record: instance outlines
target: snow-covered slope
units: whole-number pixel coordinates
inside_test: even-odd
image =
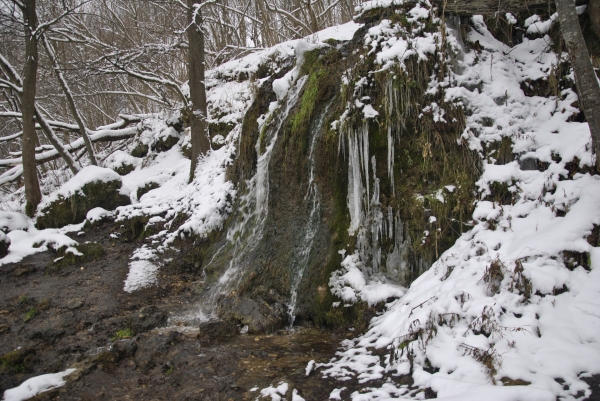
[[[468,34],[468,42],[480,44],[479,50],[466,50],[452,28],[447,38],[458,54],[452,80],[439,83],[429,90],[444,90],[447,101],[460,101],[469,112],[463,137],[482,157],[483,173],[477,184],[480,198],[473,214],[473,227],[439,258],[429,270],[412,283],[405,295],[387,305],[384,313],[372,320],[370,330],[358,338],[343,342],[343,351],[329,363],[321,365],[321,375],[338,379],[342,388],[346,379],[357,378],[364,386],[362,391],[351,394],[341,392],[343,399],[363,400],[419,399],[424,397],[423,388],[432,388],[440,400],[581,400],[590,394],[589,386],[581,379],[600,372],[600,252],[591,237],[600,223],[600,177],[585,172],[593,163],[590,134],[587,124],[573,121],[577,96],[571,88],[563,89],[557,97],[526,96],[521,87],[526,83],[549,81],[558,63],[566,60],[566,55],[556,55],[550,49],[551,38],[526,39],[512,48],[495,39],[488,30],[482,17],[474,16]],[[490,144],[508,137],[512,147],[511,162],[500,164],[498,155],[489,153]],[[392,45],[384,45],[377,57],[388,60],[389,49],[407,47],[398,36],[391,39],[379,37]],[[502,183],[513,199],[501,203],[494,197]],[[409,14],[422,15],[427,2],[421,0]],[[414,387],[400,384],[399,376],[412,375]],[[387,350],[383,359],[374,353],[374,349]],[[369,381],[382,379],[385,384],[374,386]],[[331,399],[340,399],[338,390]],[[389,30],[389,21],[381,24]]]

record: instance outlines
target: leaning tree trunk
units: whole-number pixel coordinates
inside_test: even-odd
[[[570,59],[575,72],[576,85],[579,98],[580,109],[583,110],[591,132],[593,146],[596,157],[596,166],[600,171],[600,87],[586,47],[576,10],[576,0],[555,0],[560,22],[562,34],[568,50]]]
[[[90,161],[91,165],[97,165],[92,143],[89,138],[82,116],[77,107],[73,96],[66,80],[58,63],[58,61],[53,49],[45,36],[42,36],[42,43],[51,62],[57,79],[62,89],[68,104],[70,111],[78,126],[86,148]],[[70,164],[69,167],[73,168]]]
[[[191,139],[192,150],[191,153],[191,162],[189,182],[193,180],[199,156],[206,153],[210,150],[210,144],[208,132],[207,113],[207,106],[205,82],[205,69],[204,36],[202,29],[202,17],[199,9],[195,10],[194,5],[202,4],[196,0],[188,0],[188,20],[191,22],[188,28],[189,55],[188,70],[191,107],[190,117]]]
[[[35,110],[36,82],[37,77],[38,59],[37,39],[35,35],[35,31],[37,27],[36,0],[24,0],[22,10],[24,23],[25,43],[25,64],[23,76],[23,91],[21,97],[22,124],[23,128],[22,141],[22,155],[24,180],[26,203],[26,212],[31,218],[35,214],[37,207],[41,200],[41,193],[37,173],[35,155],[36,139],[37,139],[34,120]]]

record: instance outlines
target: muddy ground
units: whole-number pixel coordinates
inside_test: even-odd
[[[286,381],[290,387],[284,399],[291,401],[293,388],[307,401],[328,400],[332,389],[346,387],[341,399],[349,401],[351,393],[364,386],[353,380],[341,382],[322,378],[318,371],[306,376],[306,367],[309,361],[326,362],[333,357],[341,341],[359,333],[351,331],[331,331],[309,327],[299,327],[268,334],[239,334],[239,327],[229,325],[201,326],[190,321],[184,324],[177,317],[194,309],[199,297],[195,292],[199,278],[172,265],[160,270],[158,285],[131,293],[123,292],[123,284],[128,272],[128,262],[133,250],[142,245],[143,239],[129,242],[110,236],[122,230],[115,223],[107,223],[102,226],[87,230],[83,236],[72,235],[81,243],[88,241],[99,244],[104,251],[94,259],[81,263],[59,266],[54,263],[57,255],[50,252],[43,252],[26,258],[20,263],[0,266],[0,394],[34,376],[76,368],[64,387],[40,394],[36,400],[256,400],[260,389]],[[587,379],[594,393],[588,400],[600,400],[600,376]],[[433,398],[436,394],[427,389],[412,389],[424,398]],[[395,377],[394,380],[409,386],[413,383],[410,377]],[[374,387],[382,383],[370,382]]]
[[[57,254],[43,252],[26,258],[20,263],[0,266],[0,394],[33,376],[62,371],[71,367],[77,368],[64,387],[41,395],[35,399],[84,400],[248,400],[257,398],[256,387],[263,388],[284,381],[290,384],[289,399],[294,387],[307,400],[327,400],[333,388],[345,386],[351,389],[358,383],[326,381],[314,374],[307,376],[305,371],[308,361],[325,362],[334,356],[340,341],[354,333],[305,328],[260,335],[240,334],[237,326],[220,326],[208,331],[192,324],[169,327],[174,317],[192,309],[197,297],[194,291],[198,278],[174,268],[161,269],[158,285],[129,294],[123,291],[130,255],[144,240],[129,242],[109,237],[120,228],[112,222],[87,231],[84,236],[72,236],[80,242],[88,241],[98,243],[104,252],[93,260],[60,267],[53,262]]]

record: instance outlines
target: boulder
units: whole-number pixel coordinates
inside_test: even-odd
[[[128,174],[134,170],[142,163],[142,159],[133,156],[126,152],[122,151],[116,151],[109,156],[104,162],[104,166],[113,170],[122,176]]]
[[[210,320],[212,321],[204,322],[200,323],[199,327],[200,337],[207,337],[212,340],[225,338],[233,336],[238,334],[239,330],[236,325],[230,322],[222,320]]]
[[[151,145],[151,149],[156,152],[163,152],[171,149],[175,145],[179,142],[180,138],[180,134],[175,128],[166,126],[155,135],[154,141]]]
[[[93,209],[99,207],[108,210],[112,210],[119,206],[130,204],[129,189],[123,185],[121,177],[111,169],[94,166],[88,166],[83,169],[57,191],[51,194],[47,200],[40,206],[36,224],[37,229],[54,228],[59,228],[69,224],[75,224],[84,221],[88,212]]]
[[[153,305],[149,305],[142,308],[130,317],[129,325],[133,330],[137,334],[149,331],[166,323],[168,317],[165,312]]]
[[[248,326],[247,332],[251,334],[272,332],[282,327],[283,321],[286,317],[283,305],[275,304],[270,305],[263,301],[258,301],[248,298],[236,299],[232,305],[222,305],[223,308],[221,316],[227,320],[236,322],[244,326]]]

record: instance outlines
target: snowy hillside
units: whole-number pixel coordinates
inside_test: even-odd
[[[429,270],[411,284],[405,295],[387,305],[385,313],[373,319],[370,330],[359,338],[343,342],[344,350],[328,364],[321,365],[320,374],[338,379],[341,388],[345,379],[356,378],[365,386],[362,392],[344,395],[354,400],[423,398],[423,393],[395,380],[398,376],[411,375],[417,388],[432,388],[442,400],[566,400],[583,399],[590,394],[589,386],[581,379],[600,372],[600,319],[597,312],[600,306],[599,254],[597,246],[597,230],[600,223],[600,178],[584,171],[594,165],[588,124],[573,121],[577,96],[572,89],[562,89],[558,97],[526,96],[521,87],[528,82],[548,81],[566,54],[557,55],[550,50],[550,36],[528,39],[511,48],[494,38],[480,17],[474,17],[467,38],[470,43],[479,43],[481,49],[466,51],[455,29],[450,29],[448,38],[456,52],[457,63],[451,81],[438,83],[431,90],[443,90],[447,99],[461,102],[469,113],[463,137],[482,157],[483,173],[477,184],[479,196],[473,216],[473,228],[462,236]],[[402,50],[389,57],[390,49],[408,47],[393,35],[395,28],[384,21],[381,25],[389,34],[375,36],[376,41],[382,42],[378,57],[396,61],[403,56]],[[508,137],[512,148],[511,162],[501,164],[497,153],[484,151],[491,143]],[[489,200],[498,184],[505,185],[511,196],[503,201]],[[421,3],[409,13],[424,23],[432,18]],[[384,378],[384,385],[371,387],[369,381]],[[386,349],[381,359],[374,349]]]

